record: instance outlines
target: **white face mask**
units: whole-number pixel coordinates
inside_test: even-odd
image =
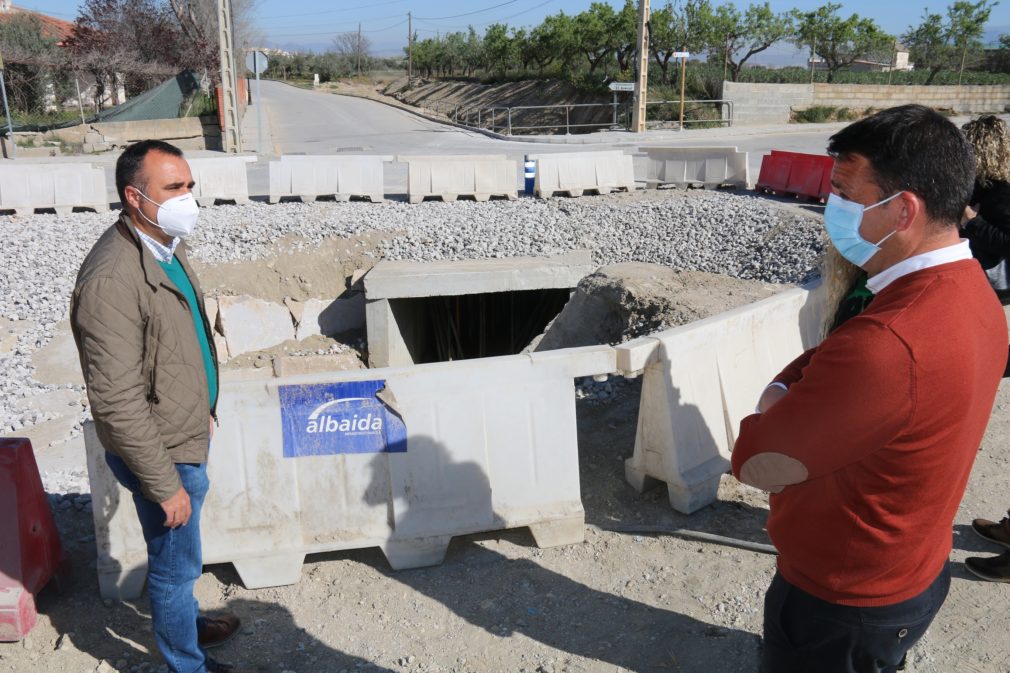
[[[151,224],[160,228],[169,236],[184,239],[190,235],[195,229],[199,214],[199,207],[191,193],[169,199],[159,204],[138,189],[138,193],[146,199],[159,207],[157,215],[157,222],[153,222],[138,210],[143,218]]]

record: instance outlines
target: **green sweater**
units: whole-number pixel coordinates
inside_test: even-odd
[[[204,326],[204,322],[192,284],[180,263],[174,257],[171,263],[158,262],[171,281],[184,296],[189,306],[196,333],[203,357],[203,362],[207,378],[210,404],[211,409],[215,407],[217,392],[217,371],[214,365],[213,358],[209,343],[209,337]]]

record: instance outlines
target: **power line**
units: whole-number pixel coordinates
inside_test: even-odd
[[[305,32],[283,33],[267,34],[268,39],[300,37],[331,36],[341,33],[348,32],[352,32],[350,29],[346,30],[340,30],[334,29],[324,32]],[[407,23],[406,18],[396,23],[379,29],[363,30],[362,33],[372,33],[383,32]]]
[[[403,3],[407,0],[387,0],[386,2],[370,3],[370,4],[331,10],[278,15],[272,15],[257,17],[257,19],[263,19],[284,18],[310,16],[338,13],[355,10]]]
[[[421,20],[432,21],[450,19],[468,16],[481,13],[519,2],[521,0],[507,0],[507,1],[496,5],[473,11],[465,13],[440,17],[415,17],[416,19]]]
[[[292,30],[303,27],[319,28],[319,22],[307,23],[299,21],[288,25],[279,25],[271,24],[271,28],[283,30]],[[398,13],[396,14],[386,15],[378,17],[369,17],[363,20],[372,22],[383,21],[394,18],[401,17],[403,13]]]

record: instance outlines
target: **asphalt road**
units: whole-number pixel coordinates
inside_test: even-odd
[[[772,149],[814,153],[823,153],[829,136],[844,124],[798,125],[674,131],[649,131],[643,134],[607,133],[551,139],[556,142],[539,142],[495,139],[480,133],[433,121],[404,110],[371,100],[297,88],[280,82],[262,81],[264,139],[260,162],[250,165],[250,191],[256,194],[266,194],[268,182],[268,155],[297,154],[377,154],[392,158],[397,155],[502,153],[521,162],[526,153],[618,149],[632,152],[645,145],[685,146],[735,146],[750,153],[751,181],[756,180],[762,156]],[[386,164],[386,193],[404,193],[406,189],[406,169],[403,164]],[[243,125],[245,149],[256,150],[258,143],[255,106],[250,106]]]

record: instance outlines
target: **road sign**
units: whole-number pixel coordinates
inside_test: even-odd
[[[246,54],[245,64],[247,68],[256,75],[262,74],[268,68],[268,62],[266,54],[261,51],[252,51]]]
[[[673,52],[672,57],[675,58],[686,58],[690,57],[690,52],[684,51],[680,51],[682,52]]]
[[[634,91],[635,84],[632,82],[611,82],[608,86],[609,90],[616,92],[620,91],[625,92],[630,92]]]

